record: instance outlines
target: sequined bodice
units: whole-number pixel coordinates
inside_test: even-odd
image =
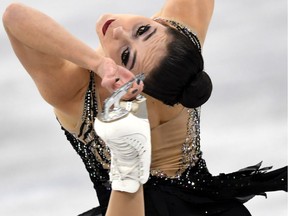
[[[91,72],[90,84],[86,93],[82,118],[82,122],[79,133],[71,133],[64,129],[67,137],[76,151],[81,157],[86,166],[94,185],[102,181],[108,181],[108,173],[110,161],[110,153],[108,148],[102,140],[97,134],[93,127],[93,124],[98,112],[93,72]],[[199,124],[200,112],[200,108],[194,109],[188,109],[184,108],[177,118],[172,120],[164,125],[161,125],[158,129],[164,130],[164,136],[169,130],[176,131],[170,127],[179,124],[185,124],[186,130],[182,133],[186,134],[186,138],[183,138],[183,142],[176,145],[172,142],[171,146],[174,145],[176,150],[171,152],[174,154],[179,154],[175,156],[180,159],[177,161],[178,167],[176,170],[174,175],[168,175],[157,165],[151,169],[151,176],[168,176],[171,178],[179,177],[189,166],[194,166],[195,164],[201,156],[200,145],[200,129]],[[162,153],[165,159],[165,152],[162,151]],[[152,137],[153,135],[153,129],[152,131]],[[158,153],[159,149],[156,150]],[[173,135],[173,133],[169,136]],[[164,142],[163,146],[165,146]]]
[[[111,187],[109,181],[109,173],[108,173],[110,161],[110,155],[109,150],[99,136],[95,132],[93,124],[98,112],[96,95],[95,90],[94,74],[92,71],[90,74],[90,82],[85,96],[84,107],[82,118],[82,123],[78,133],[72,133],[68,131],[63,127],[62,127],[68,140],[81,158],[89,174],[91,180],[93,184],[95,190],[97,194],[98,200],[101,206],[107,206],[110,197]]]
[[[110,153],[108,148],[98,135],[94,129],[93,124],[98,112],[97,101],[95,90],[94,73],[91,72],[89,87],[86,93],[81,127],[77,133],[72,133],[61,127],[65,131],[65,135],[81,158],[90,176],[92,182],[97,193],[100,205],[107,206],[111,190],[109,179]],[[184,109],[186,118],[182,123],[186,125],[185,129],[186,139],[184,135],[182,142],[177,142],[176,151],[179,157],[178,158],[177,166],[174,175],[167,175],[161,167],[152,167],[150,174],[150,178],[147,184],[157,184],[157,182],[165,182],[167,181],[174,184],[182,184],[184,177],[182,176],[197,165],[198,168],[200,163],[201,164],[200,168],[206,171],[205,161],[201,160],[200,141],[200,129],[199,125],[200,117],[200,108],[190,109]],[[184,180],[188,185],[188,179]],[[162,155],[166,155],[164,151]]]

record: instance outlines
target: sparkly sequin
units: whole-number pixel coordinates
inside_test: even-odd
[[[165,174],[162,170],[158,169],[152,169],[150,172],[152,176],[156,176],[161,178],[165,177],[166,178],[179,178],[186,169],[190,166],[195,166],[199,159],[202,155],[202,153],[200,149],[200,106],[199,108],[189,109],[187,111],[189,115],[187,122],[187,128],[186,137],[185,141],[182,146],[182,154],[181,165],[177,171],[175,176],[169,176]]]
[[[190,29],[179,23],[175,21],[171,20],[169,20],[161,18],[156,18],[153,20],[158,21],[160,21],[170,25],[171,26],[177,29],[177,30],[188,38],[189,38],[191,42],[195,45],[200,53],[201,53],[201,45],[199,40],[196,34],[191,31]]]
[[[91,181],[94,183],[94,187],[100,186],[104,185],[110,189],[108,172],[110,164],[110,154],[109,150],[101,139],[96,133],[94,129],[93,124],[98,112],[97,103],[95,92],[94,74],[95,73],[91,72],[90,77],[90,81],[88,89],[85,96],[84,108],[82,118],[82,123],[80,129],[79,134],[72,134],[70,133],[62,127],[65,132],[65,135],[81,158],[86,168],[89,173]]]

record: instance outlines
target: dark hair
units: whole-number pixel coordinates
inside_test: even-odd
[[[167,33],[170,37],[171,42],[167,46],[167,55],[160,61],[159,65],[148,74],[144,81],[144,93],[145,93],[159,100],[168,105],[172,106],[180,102],[184,106],[190,108],[195,108],[200,106],[208,100],[212,91],[212,83],[207,73],[203,71],[204,63],[201,53],[195,44],[192,43],[190,39],[175,29],[167,26]]]

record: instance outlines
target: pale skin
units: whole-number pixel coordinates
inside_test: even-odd
[[[149,71],[165,54],[165,44],[169,39],[164,33],[163,26],[149,18],[126,15],[105,15],[98,20],[96,29],[101,45],[98,49],[91,48],[68,32],[52,19],[44,14],[29,7],[19,4],[11,4],[6,10],[3,16],[3,23],[16,55],[36,84],[39,91],[44,99],[54,107],[55,113],[63,126],[68,130],[74,130],[81,118],[84,101],[84,97],[89,81],[90,71],[95,72],[96,86],[100,100],[100,106],[110,93],[141,71]],[[161,17],[178,21],[187,26],[197,34],[200,41],[203,46],[214,7],[214,0],[167,0],[159,12],[153,17]],[[144,215],[143,186],[136,193],[132,194],[116,191],[112,191],[108,208],[107,215],[131,215],[135,216]],[[180,105],[170,108],[149,96],[147,101],[149,118],[151,128],[168,121],[179,113],[184,108]],[[139,23],[143,25],[150,24],[152,29],[157,28],[157,33],[144,42],[143,38],[148,31],[136,38],[130,36],[133,30]],[[144,85],[135,83],[125,96],[126,99],[134,97],[142,91]],[[131,48],[131,57],[125,66],[121,63],[121,56],[128,44]],[[103,24],[110,19],[116,19],[111,23],[104,36],[102,30]],[[137,59],[132,69],[132,56],[137,50]]]

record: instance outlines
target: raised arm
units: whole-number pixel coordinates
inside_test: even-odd
[[[96,51],[77,39],[51,18],[37,10],[24,5],[15,3],[10,5],[6,10],[3,16],[3,23],[15,52],[22,64],[35,82],[43,98],[54,107],[69,115],[73,113],[73,107],[79,107],[79,101],[83,99],[83,95],[89,81],[89,70],[93,71],[103,79],[102,85],[111,91],[113,90],[123,82],[130,80],[133,74],[126,70],[116,65],[111,59],[105,58]],[[115,75],[123,79],[115,84]],[[132,96],[128,94],[127,97]]]
[[[22,64],[35,82],[40,92],[44,99],[55,107],[68,101],[85,85],[88,70],[96,71],[99,64],[100,56],[92,49],[74,37],[61,26],[52,19],[44,14],[32,8],[19,4],[11,4],[6,10],[3,16],[3,23],[15,52]],[[85,68],[82,72],[78,70],[79,66]]]
[[[214,0],[167,0],[162,9],[156,16],[174,20],[184,24],[191,28],[195,32],[196,32],[200,41],[203,45],[211,18],[213,13],[214,5]]]

